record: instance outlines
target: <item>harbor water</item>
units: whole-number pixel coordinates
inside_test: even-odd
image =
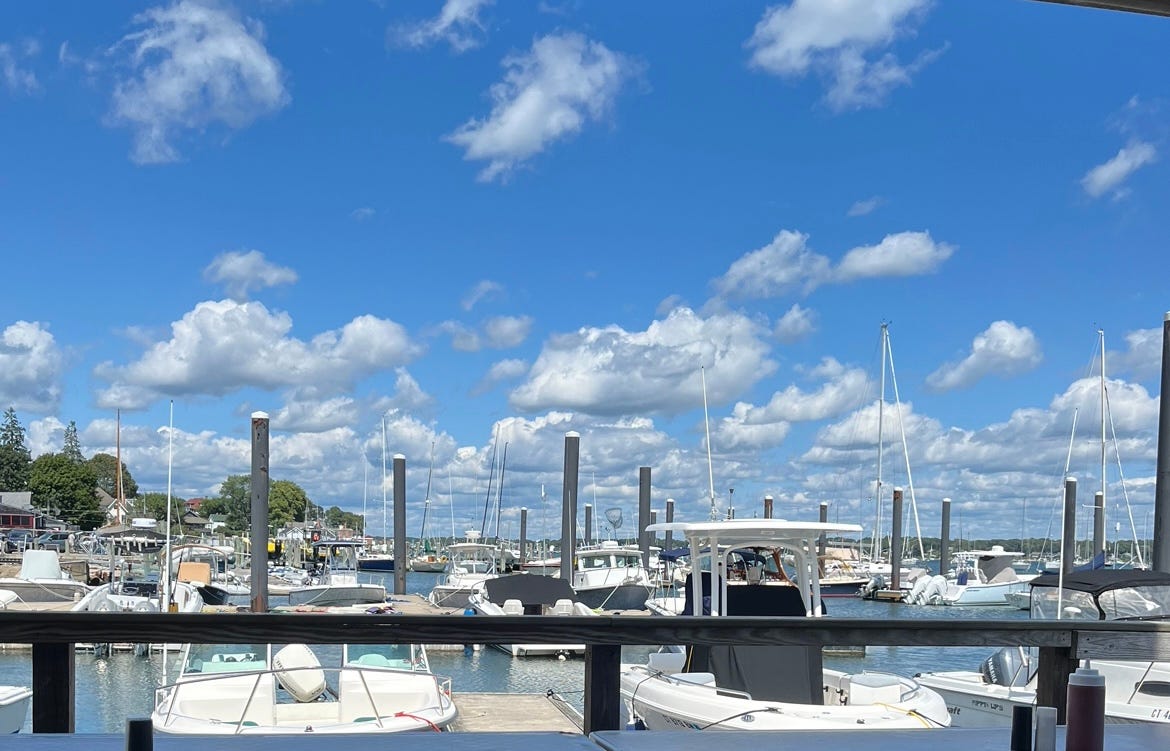
[[[173,680],[178,670],[178,654],[170,652],[165,661],[161,651],[142,657],[126,651],[103,656],[79,652],[76,656],[76,733],[122,733],[127,718],[148,716],[153,706],[155,689],[166,679]],[[548,657],[513,658],[499,650],[488,648],[477,650],[429,652],[432,672],[451,677],[453,693],[545,693],[551,690],[562,695],[580,710],[583,706],[584,664],[580,657],[564,660]],[[877,670],[907,675],[938,670],[973,669],[992,652],[986,647],[869,647],[864,657],[825,655],[824,666],[850,672]],[[998,620],[1028,618],[1027,612],[1008,607],[941,607],[913,606],[849,598],[832,598],[826,601],[830,617],[874,619],[900,618]],[[0,685],[31,685],[31,659],[29,651],[0,652]],[[441,574],[408,573],[407,592],[427,594]],[[642,662],[657,645],[623,647],[623,661]],[[393,574],[386,574],[384,582],[388,590],[393,590]],[[384,581],[380,575],[368,577],[373,581]]]

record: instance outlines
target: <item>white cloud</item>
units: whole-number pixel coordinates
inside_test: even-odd
[[[203,273],[206,280],[223,285],[228,295],[233,299],[239,302],[246,300],[251,289],[260,289],[283,284],[294,284],[298,277],[295,271],[290,268],[276,265],[268,261],[260,251],[252,250],[246,252],[236,251],[223,253],[216,257]]]
[[[703,319],[687,308],[678,308],[663,321],[654,321],[644,332],[627,332],[619,327],[587,328],[549,338],[531,369],[527,381],[511,392],[510,401],[519,410],[571,409],[597,415],[680,413],[702,404],[700,366],[705,366],[709,401],[713,404],[727,403],[757,381],[771,374],[776,366],[767,356],[769,348],[762,338],[766,333],[755,321],[737,313],[719,313]]]
[[[833,272],[834,280],[845,282],[868,278],[919,275],[933,272],[954,253],[954,247],[945,243],[935,243],[928,232],[903,232],[886,236],[878,245],[858,247],[848,251]]]
[[[171,338],[150,347],[138,361],[120,367],[108,362],[99,365],[94,374],[112,385],[100,392],[97,400],[102,407],[142,408],[163,395],[209,395],[220,396],[249,386],[268,390],[311,386],[328,395],[351,387],[355,382],[374,373],[405,364],[421,351],[399,323],[366,315],[355,318],[340,329],[320,333],[307,342],[288,336],[293,324],[289,314],[270,311],[260,302],[239,303],[226,300],[202,302],[172,325]]]
[[[359,222],[368,220],[374,217],[377,213],[375,209],[368,207],[360,207],[350,212],[350,218]]]
[[[868,215],[874,211],[884,203],[884,199],[879,196],[874,196],[867,199],[857,201],[851,206],[847,212],[847,217],[855,217]]]
[[[415,378],[403,367],[396,368],[395,393],[387,400],[378,404],[378,411],[395,410],[406,412],[426,411],[434,405],[434,398],[423,390]]]
[[[47,326],[39,322],[17,321],[6,327],[0,335],[0,410],[9,407],[41,413],[56,412],[61,400],[61,380],[66,360]]]
[[[1137,329],[1124,335],[1126,348],[1118,352],[1110,352],[1107,358],[1107,370],[1114,372],[1128,372],[1139,378],[1153,377],[1158,374],[1162,357],[1163,328]]]
[[[1090,169],[1081,179],[1081,184],[1086,193],[1093,198],[1098,198],[1111,190],[1116,198],[1124,197],[1125,191],[1121,184],[1138,169],[1155,161],[1158,153],[1152,144],[1135,139],[1122,149],[1111,159]]]
[[[9,43],[0,43],[0,80],[11,94],[15,95],[35,93],[41,88],[34,72],[30,69],[23,67],[23,61],[36,56],[39,52],[39,43],[31,39],[17,45]]]
[[[773,332],[775,337],[783,343],[793,343],[806,337],[816,330],[816,316],[814,311],[802,307],[798,304],[793,304],[775,324]]]
[[[437,331],[450,335],[453,349],[464,352],[476,352],[482,348],[482,343],[479,335],[475,330],[460,322],[449,320],[441,323],[436,327]]]
[[[830,264],[827,258],[812,251],[807,245],[808,235],[790,230],[781,230],[767,246],[750,252],[733,262],[726,273],[713,282],[714,287],[721,296],[735,299],[766,298],[778,296],[801,287],[808,291],[828,276]]]
[[[1007,377],[1026,372],[1038,366],[1043,358],[1039,341],[1029,328],[1016,326],[1013,322],[1001,320],[992,323],[986,330],[975,337],[969,354],[961,361],[945,364],[927,377],[927,386],[936,391],[946,391],[968,387],[985,377],[992,375]]]
[[[113,124],[130,126],[135,136],[130,158],[137,164],[173,163],[181,157],[173,141],[182,130],[200,132],[216,124],[235,130],[245,128],[258,118],[278,111],[289,102],[280,63],[265,50],[263,26],[251,19],[243,19],[225,6],[191,0],[183,0],[166,7],[155,7],[134,16],[134,24],[147,27],[124,37],[110,52],[118,54],[129,47],[125,63],[130,73],[115,84],[110,118]]]
[[[528,53],[508,55],[503,61],[505,78],[491,87],[492,111],[486,119],[470,119],[445,138],[465,150],[465,159],[489,162],[477,177],[482,181],[506,178],[513,170],[555,142],[577,134],[587,122],[600,120],[611,110],[624,82],[636,73],[637,66],[631,59],[579,34],[552,34],[536,39]]]
[[[676,308],[681,307],[687,307],[686,303],[683,297],[677,294],[671,294],[658,303],[655,309],[655,314],[660,317],[665,317]]]
[[[503,285],[487,279],[478,281],[471,290],[466,294],[461,302],[461,306],[465,311],[469,311],[478,303],[485,300],[497,299],[503,295],[504,291]]]
[[[830,81],[825,100],[833,110],[841,110],[881,105],[892,89],[910,83],[912,76],[938,56],[939,51],[923,53],[910,65],[902,65],[892,53],[886,52],[873,60],[872,55],[890,47],[898,37],[911,35],[931,4],[930,0],[888,0],[881,2],[866,0],[793,0],[788,4],[768,7],[746,44],[751,51],[750,65],[768,73],[794,79],[815,73]]]
[[[498,316],[483,322],[485,346],[494,349],[505,349],[518,346],[524,342],[531,330],[533,319],[528,316]]]
[[[486,393],[499,384],[503,382],[515,380],[523,376],[527,372],[529,365],[525,360],[511,358],[495,362],[488,371],[472,389],[472,395],[480,395]]]
[[[438,15],[431,19],[409,24],[394,25],[388,29],[387,38],[389,42],[408,47],[420,48],[429,46],[437,41],[446,41],[456,53],[467,51],[480,45],[486,29],[479,16],[481,10],[494,0],[446,0]]]
[[[294,433],[317,433],[358,424],[362,418],[361,405],[351,397],[345,396],[323,399],[312,396],[304,398],[294,392],[288,399],[284,405],[270,414],[270,422],[272,429]]]

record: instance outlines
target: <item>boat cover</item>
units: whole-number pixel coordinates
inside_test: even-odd
[[[577,596],[569,583],[563,578],[521,573],[486,580],[484,584],[488,600],[499,605],[510,599],[518,600],[525,605],[545,605],[552,606],[560,599],[576,600]]]
[[[1063,588],[1084,592],[1097,596],[1104,592],[1114,589],[1135,587],[1170,586],[1170,573],[1131,569],[1098,569],[1068,573],[1063,576]],[[1032,587],[1060,587],[1062,583],[1058,574],[1043,574],[1029,581]]]

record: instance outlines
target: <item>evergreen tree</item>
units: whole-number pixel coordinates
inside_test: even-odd
[[[3,423],[0,427],[0,491],[23,491],[27,489],[31,459],[30,453],[25,443],[25,432],[16,415],[14,408],[10,407],[4,413]]]
[[[75,421],[71,420],[68,426],[65,428],[62,454],[75,463],[81,463],[85,461],[85,457],[82,454]]]

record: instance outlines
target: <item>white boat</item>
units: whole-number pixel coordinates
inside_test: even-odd
[[[1045,574],[1031,581],[1031,618],[1038,619],[1114,620],[1119,619],[1170,619],[1170,574],[1149,571],[1101,569],[1064,574],[1062,588],[1060,575]],[[968,727],[1010,726],[1014,706],[1033,706],[1036,700],[1037,660],[1029,651],[1011,646],[994,653],[975,670],[922,673],[917,680],[942,695],[957,726]],[[1090,666],[1106,676],[1106,723],[1144,722],[1170,726],[1170,709],[1166,708],[1170,690],[1170,662],[1093,660]]]
[[[425,552],[410,559],[410,570],[415,572],[424,573],[445,573],[449,564],[449,559],[446,554],[430,552]]]
[[[612,540],[605,540],[595,547],[587,547],[575,550],[572,587],[577,594],[577,599],[589,607],[611,610],[644,610],[646,600],[654,590],[649,573],[643,565],[642,552],[637,546],[621,545]]]
[[[360,540],[323,540],[312,543],[312,559],[316,567],[310,574],[308,583],[289,588],[287,594],[290,606],[339,606],[359,604],[373,604],[385,602],[387,594],[384,585],[358,581],[358,551],[365,544]]]
[[[1011,563],[1022,557],[1023,553],[1007,551],[1000,545],[994,545],[988,550],[966,552],[957,561],[958,567],[955,579],[949,579],[939,575],[918,579],[905,599],[908,604],[974,606],[1008,606],[1007,594],[1015,593],[1027,593],[1029,583],[1035,575],[1018,575]]]
[[[1030,592],[1011,592],[1005,595],[1005,599],[1010,606],[1020,610],[1030,610]]]
[[[72,612],[160,612],[162,608],[162,592],[156,580],[124,580],[120,579],[95,588],[71,607]],[[190,583],[175,581],[172,585],[169,608],[173,612],[196,613],[201,612],[205,603],[197,587]]]
[[[480,587],[486,580],[497,577],[496,564],[496,546],[474,541],[480,538],[477,530],[466,531],[468,542],[455,543],[447,547],[450,559],[449,572],[443,581],[434,586],[428,597],[431,603],[439,607],[464,608],[468,607],[470,595]]]
[[[572,615],[595,616],[595,612],[587,606],[575,600],[575,593],[565,580],[555,577],[520,573],[486,580],[482,587],[469,596],[469,605],[477,615],[487,616],[522,615]],[[540,644],[497,644],[492,645],[515,657],[534,656],[550,656],[563,657],[585,654],[584,643]]]
[[[32,692],[30,688],[19,686],[0,686],[0,735],[18,733],[22,728],[25,722],[31,702]]]
[[[170,550],[171,575],[174,580],[189,583],[197,588],[206,604],[215,605],[228,604],[232,597],[247,597],[250,592],[250,585],[233,571],[230,562],[230,555],[224,548],[200,543],[193,543],[175,546]]]
[[[651,730],[708,729],[737,730],[810,730],[899,729],[945,727],[951,722],[941,697],[910,678],[884,673],[847,674],[822,668],[819,646],[733,646],[689,647],[686,652],[670,651],[651,654],[646,664],[624,664],[621,669],[621,692],[631,719]],[[687,615],[718,617],[732,615],[822,617],[824,612],[816,560],[816,539],[822,534],[858,533],[858,525],[790,522],[778,518],[650,525],[649,531],[681,533],[690,544],[695,571],[688,582]],[[794,555],[796,573],[792,582],[768,583],[761,566],[745,571],[744,583],[728,585],[728,556],[743,548],[761,551],[783,548]],[[706,556],[707,570],[701,569],[700,550],[705,545],[721,554]],[[730,546],[725,555],[719,544]]]
[[[450,695],[450,680],[432,674],[422,645],[352,645],[310,648],[306,645],[239,644],[235,645],[186,645],[182,652],[182,670],[176,682],[158,689],[152,718],[156,732],[183,734],[274,734],[383,733],[416,730],[440,730],[455,719],[457,711]],[[341,652],[339,665],[322,666],[317,653],[326,654],[330,649]]]
[[[41,603],[75,601],[85,596],[92,588],[84,582],[77,581],[62,570],[58,552],[53,550],[26,549],[23,553],[20,570],[16,577],[0,577],[0,588],[14,593],[19,601]]]

